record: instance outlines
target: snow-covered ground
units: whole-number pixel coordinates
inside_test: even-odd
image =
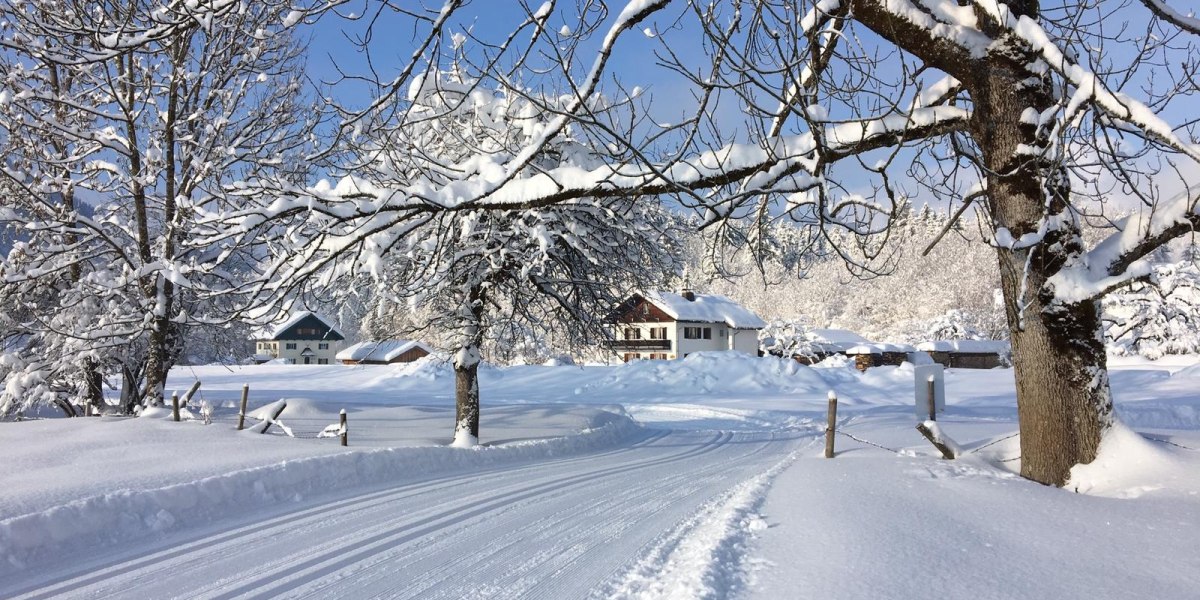
[[[196,378],[203,382],[196,400],[217,406],[214,424],[169,421],[169,411],[139,418],[50,419],[0,424],[0,597],[681,598],[964,598],[1196,598],[1200,577],[1200,369],[1194,356],[1161,361],[1117,360],[1112,377],[1122,426],[1107,441],[1100,461],[1077,472],[1070,492],[1020,480],[1012,371],[950,370],[946,377],[948,407],[938,424],[966,453],[947,462],[915,431],[912,367],[884,367],[861,374],[845,366],[804,367],[787,360],[702,353],[680,361],[649,361],[614,367],[488,367],[482,372],[482,447],[451,449],[453,379],[447,365],[428,360],[405,366],[330,366],[182,367],[172,372],[171,386],[182,393]],[[282,424],[265,435],[233,431],[242,384],[249,384],[252,409],[286,398]],[[840,398],[837,458],[822,458],[827,391]],[[315,436],[344,410],[348,413],[350,448]]]

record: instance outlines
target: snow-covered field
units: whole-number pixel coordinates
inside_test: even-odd
[[[1153,362],[1122,359],[1112,369],[1118,411],[1124,423],[1105,443],[1100,461],[1077,472],[1070,492],[1020,480],[1012,371],[948,371],[948,407],[938,424],[964,448],[964,457],[943,461],[915,430],[912,367],[884,367],[861,374],[844,366],[804,367],[788,361],[723,353],[610,367],[533,366],[483,369],[482,447],[451,449],[453,379],[447,366],[429,360],[406,366],[331,366],[181,367],[172,372],[171,387],[183,392],[196,378],[204,383],[197,398],[217,407],[214,424],[169,421],[169,411],[139,418],[49,419],[1,424],[0,597],[626,598],[1033,598],[1197,598],[1200,582],[1200,368],[1195,357]],[[252,409],[286,398],[282,424],[265,435],[233,430],[242,384],[249,384]],[[840,397],[837,458],[822,458],[827,391]],[[348,412],[350,448],[314,435]]]

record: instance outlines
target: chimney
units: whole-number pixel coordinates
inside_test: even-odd
[[[683,273],[683,284],[678,294],[690,302],[695,302],[695,294],[690,288],[690,274],[687,268],[685,266]]]

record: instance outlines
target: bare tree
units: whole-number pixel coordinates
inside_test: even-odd
[[[604,319],[632,288],[659,283],[675,266],[674,220],[657,206],[630,196],[573,198],[547,206],[503,211],[462,207],[456,210],[421,202],[399,213],[377,213],[373,224],[362,221],[362,211],[398,188],[410,187],[451,192],[466,171],[482,176],[542,135],[556,117],[556,107],[569,100],[506,87],[493,88],[455,69],[426,71],[407,90],[400,120],[375,120],[347,140],[356,171],[333,186],[323,184],[285,199],[267,196],[269,203],[290,208],[273,214],[271,205],[239,210],[236,217],[265,223],[267,231],[241,226],[231,229],[241,235],[268,238],[278,251],[268,284],[254,290],[252,304],[274,303],[286,308],[301,294],[348,296],[354,287],[336,284],[340,278],[369,276],[376,282],[377,310],[398,301],[421,309],[410,314],[415,329],[448,333],[456,378],[455,444],[474,445],[479,435],[480,395],[478,373],[483,348],[518,329],[541,334],[555,331],[576,344],[604,339]],[[593,149],[561,129],[545,140],[528,164],[531,171],[596,168],[600,164]],[[327,201],[320,209],[307,210],[315,192]]]
[[[89,352],[105,347],[125,374],[142,374],[143,389],[123,394],[130,402],[161,403],[167,373],[179,357],[185,328],[226,319],[210,304],[212,288],[226,289],[238,275],[239,261],[250,262],[246,248],[190,246],[197,211],[237,201],[237,181],[267,176],[295,182],[304,178],[300,151],[311,141],[312,111],[304,105],[300,75],[303,47],[293,33],[304,13],[287,2],[211,2],[162,4],[150,1],[15,3],[0,9],[5,25],[0,42],[5,101],[0,126],[8,135],[9,180],[25,191],[13,200],[26,203],[4,217],[27,230],[54,232],[66,243],[52,243],[43,237],[23,246],[21,265],[4,283],[17,296],[23,285],[55,279],[74,285],[75,304],[56,303],[26,324],[36,331],[91,342]],[[49,323],[97,298],[102,300],[121,297],[93,310],[92,317],[60,330]],[[79,218],[72,201],[76,189],[88,189],[97,203],[95,218]],[[225,256],[223,272],[204,272],[196,266],[216,254]],[[54,357],[38,351],[49,362],[81,360],[73,353]],[[44,206],[52,198],[60,198],[65,208],[54,210]],[[117,345],[129,352],[110,352]]]

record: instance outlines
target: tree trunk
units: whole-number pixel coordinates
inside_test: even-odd
[[[479,364],[481,360],[480,347],[482,343],[484,307],[486,299],[482,284],[476,283],[470,287],[460,311],[462,321],[460,347],[454,358],[456,402],[455,445],[477,445],[479,433],[480,399],[478,375]]]
[[[165,317],[157,316],[152,319],[152,327],[149,335],[145,371],[146,390],[143,402],[144,406],[158,406],[163,404],[166,380],[170,367],[168,357],[169,322]]]
[[[987,178],[989,209],[997,229],[1007,229],[1010,236],[998,236],[997,250],[1013,352],[1021,436],[1022,476],[1042,483],[1061,486],[1067,483],[1072,466],[1095,460],[1102,435],[1113,417],[1098,302],[1063,304],[1046,285],[1047,279],[1080,257],[1083,249],[1079,226],[1068,208],[1069,182],[1048,139],[1031,124],[1022,122],[1022,113],[1030,108],[1042,112],[1054,102],[1049,80],[1032,75],[1025,67],[1034,59],[1012,50],[988,59],[985,73],[971,92],[976,108],[972,131],[989,172]]]
[[[97,363],[91,360],[85,360],[83,365],[85,392],[85,398],[86,406],[91,408],[89,413],[98,415],[102,413],[104,405],[103,390],[103,376]]]
[[[463,347],[455,358],[454,368],[455,374],[456,408],[455,442],[459,443],[463,436],[470,436],[470,440],[477,441],[479,434],[480,398],[478,377],[479,359],[479,351],[477,347]]]

